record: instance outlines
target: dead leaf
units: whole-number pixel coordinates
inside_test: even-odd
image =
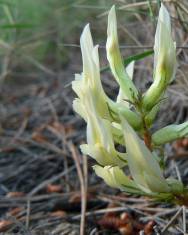
[[[24,208],[18,207],[15,208],[7,212],[7,216],[15,216],[21,212]]]
[[[62,217],[63,218],[67,216],[65,215],[67,215],[65,211],[60,210],[50,213],[50,216],[55,217]]]
[[[32,140],[33,140],[39,143],[43,143],[49,141],[47,139],[42,133],[38,132],[33,132],[32,136]]]
[[[7,193],[6,197],[10,198],[15,197],[21,197],[25,196],[25,193],[21,192],[10,192],[8,193]]]
[[[57,193],[62,192],[62,185],[56,184],[48,184],[47,187],[47,192],[50,193]]]
[[[1,220],[0,223],[0,232],[5,232],[8,228],[9,230],[11,223],[12,225],[12,222],[8,220]]]

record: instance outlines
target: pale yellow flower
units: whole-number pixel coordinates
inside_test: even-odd
[[[162,174],[159,164],[155,158],[150,151],[132,128],[124,118],[122,118],[122,128],[125,140],[125,144],[127,153],[127,160],[130,171],[133,178],[135,182],[141,190],[147,193],[156,192],[162,193],[163,192],[169,192],[170,189],[165,179]]]
[[[117,29],[117,23],[116,19],[115,6],[113,6],[110,11],[108,17],[107,39],[106,48],[107,54],[107,58],[109,62],[111,70],[115,78],[119,84],[123,93],[130,101],[135,102],[138,98],[138,92],[135,86],[129,76],[125,70],[121,55],[120,53],[118,40]]]
[[[113,136],[111,130],[111,123],[107,120],[101,118],[95,114],[94,113],[90,113],[88,117],[87,124],[87,144],[85,144],[81,145],[81,149],[83,153],[89,155],[93,158],[100,164],[104,166],[107,165],[117,166],[122,167],[127,164],[126,159],[126,153],[121,153],[115,150]]]
[[[170,17],[168,12],[164,5],[162,3],[161,5],[155,37],[154,52],[154,81],[150,88],[148,89],[143,98],[143,105],[144,109],[148,111],[152,109],[160,100],[164,95],[166,89],[168,85],[174,78],[177,66],[176,57],[176,47],[175,43],[172,38],[171,27]]]
[[[94,169],[96,174],[100,177],[110,186],[114,188],[119,188],[117,189],[123,190],[129,193],[135,193],[139,194],[140,192],[140,191],[134,181],[132,180],[124,174],[123,170],[118,167],[107,166],[103,167],[99,166],[100,165],[96,165],[92,168]]]
[[[102,86],[100,78],[100,71],[98,51],[98,46],[94,46],[93,43],[90,30],[89,25],[86,25],[81,36],[80,42],[82,54],[83,66],[83,74],[75,74],[75,79],[72,83],[72,89],[75,91],[79,98],[76,98],[73,102],[73,106],[74,110],[82,116],[87,123],[88,113],[95,113],[102,118],[107,119],[111,121],[119,121],[119,117],[118,113],[120,109],[123,114],[129,122],[135,129],[139,129],[141,126],[141,120],[139,116],[134,112],[129,109],[126,104],[118,103],[113,102],[105,93]]]
[[[81,75],[75,74],[75,81],[72,82],[72,88],[77,94],[79,98],[75,100],[73,104],[73,108],[87,121],[87,112],[96,112],[100,115],[105,118],[109,118],[108,104],[107,106],[108,99],[104,92],[100,79],[100,71],[98,51],[98,46],[94,47],[89,26],[88,24],[84,29],[80,41],[81,49],[82,53],[83,67],[83,72]]]

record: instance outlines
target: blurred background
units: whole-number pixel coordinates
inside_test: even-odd
[[[75,95],[71,89],[71,82],[74,78],[74,74],[82,72],[82,62],[79,44],[79,39],[84,26],[89,22],[95,44],[99,44],[99,49],[101,69],[105,68],[107,64],[105,49],[106,38],[107,16],[108,11],[112,5],[116,5],[118,21],[118,33],[122,56],[126,59],[132,56],[152,50],[153,45],[160,0],[67,0],[0,0],[0,217],[0,234],[33,234],[40,235],[80,234],[80,219],[82,218],[81,226],[85,227],[85,234],[119,234],[132,235],[139,234],[139,230],[144,230],[146,235],[155,234],[153,228],[154,224],[160,229],[164,229],[171,217],[178,209],[171,205],[164,207],[144,199],[131,197],[109,188],[104,182],[93,174],[92,167],[95,163],[91,158],[82,157],[78,146],[85,141],[85,123],[72,109],[72,101]],[[177,44],[178,67],[175,81],[170,86],[167,93],[168,98],[163,101],[154,129],[173,123],[181,123],[187,119],[188,115],[188,4],[187,0],[168,0],[163,1],[170,13],[172,22],[173,36]],[[188,141],[185,139],[166,146],[166,152],[173,160],[168,163],[167,175],[178,175],[186,184],[188,172],[187,155]],[[134,81],[139,90],[143,92],[149,87],[152,81],[153,56],[151,55],[135,63]],[[115,98],[119,89],[110,71],[103,71],[101,77],[105,90],[111,98]],[[166,229],[164,234],[182,234],[177,220],[177,226]],[[87,204],[87,212],[85,213],[84,204]]]

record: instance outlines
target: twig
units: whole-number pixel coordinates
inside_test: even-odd
[[[186,210],[185,206],[182,206],[183,220],[183,230],[186,235]]]
[[[29,229],[30,213],[31,211],[31,204],[29,199],[27,202],[26,218],[26,228]]]
[[[177,175],[178,180],[181,182],[182,182],[182,180],[180,172],[177,165],[173,159],[172,162],[172,163]]]
[[[148,214],[144,213],[143,212],[136,209],[135,209],[134,205],[133,207],[127,206],[122,206],[120,207],[108,208],[104,209],[94,210],[90,212],[88,212],[87,211],[86,216],[90,216],[104,214],[111,212],[117,212],[126,211],[127,209],[131,209],[139,213],[139,214],[146,215]],[[77,219],[80,218],[80,215],[77,215],[73,217],[73,219]]]
[[[23,133],[26,127],[27,127],[28,121],[28,117],[25,117],[19,129],[16,133],[12,140],[11,139],[10,145],[16,141]]]
[[[153,228],[155,232],[156,235],[161,235],[162,234],[157,226],[155,225]]]
[[[97,234],[96,231],[97,233],[97,228],[96,228],[92,229],[92,230],[89,235],[96,235]]]
[[[10,220],[18,226],[22,231],[22,233],[23,231],[25,235],[32,235],[32,233],[25,227],[21,221],[16,219],[16,218],[12,216],[11,215]]]
[[[85,182],[82,170],[80,165],[79,160],[78,154],[75,147],[72,143],[69,143],[69,148],[72,154],[72,156],[75,162],[79,179],[80,183],[81,191],[81,199],[82,197],[81,206],[81,213],[80,230],[80,235],[84,235],[85,233],[85,223],[86,207],[86,195]]]
[[[182,206],[177,212],[167,224],[163,229],[162,232],[163,233],[169,228],[180,214],[182,211]]]
[[[141,2],[137,2],[124,5],[119,7],[118,10],[124,10],[130,8],[140,7],[147,6],[148,4],[148,2],[147,1],[143,1]],[[109,11],[106,11],[101,14],[96,17],[99,18],[100,18],[108,14]],[[163,0],[163,2],[172,2],[172,0]],[[152,1],[152,4],[157,4],[157,1],[153,0],[155,1]]]
[[[68,169],[54,176],[49,179],[44,181],[40,184],[38,185],[33,189],[31,189],[33,190],[29,192],[28,196],[32,196],[42,189],[43,188],[47,186],[47,185],[56,181],[67,174],[68,173],[72,171],[75,167],[76,166],[73,166]]]

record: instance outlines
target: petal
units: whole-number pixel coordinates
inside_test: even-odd
[[[170,190],[170,186],[169,188],[166,180],[164,180],[158,179],[158,178],[152,175],[148,175],[148,174],[144,172],[144,177],[149,189],[150,189],[152,193],[155,192],[153,193],[158,192],[158,193],[161,192],[169,192]]]
[[[87,24],[84,29],[81,36],[80,41],[81,51],[82,53],[83,69],[84,78],[87,79],[89,78],[91,73],[92,73],[93,76],[94,71],[92,62],[91,57],[91,53],[93,49],[93,42],[90,30],[89,24]]]
[[[107,166],[103,167],[96,165],[92,167],[94,169],[96,174],[104,180],[108,185],[112,187],[121,189],[131,193],[139,193],[139,189],[138,189],[136,184],[126,176],[122,170],[118,167]]]
[[[159,70],[160,71],[155,71],[156,75],[154,78],[158,76],[156,72],[160,72],[161,68],[165,70],[167,83],[171,82],[174,77],[176,69],[176,49],[175,44],[173,41],[171,31],[171,27],[170,16],[167,10],[163,4],[161,4],[161,8],[160,8],[158,21],[155,38],[154,52],[154,58],[155,70]]]
[[[104,147],[98,144],[92,145],[90,145],[84,144],[80,146],[82,153],[88,155],[97,161],[100,165],[104,166],[109,165],[114,166],[118,166],[121,168],[125,166],[127,164],[126,157],[127,156],[126,153],[122,154],[114,151],[109,153]]]
[[[88,142],[87,153],[84,149],[84,153],[89,155],[96,159],[101,165],[117,165],[121,167],[123,167],[126,163],[126,154],[122,154],[115,150],[113,136],[111,129],[111,124],[109,121],[96,116],[94,116],[91,112],[87,121],[87,144]]]
[[[87,120],[87,111],[86,113],[85,108],[82,103],[80,99],[76,98],[77,99],[74,99],[73,103],[73,107],[74,111],[78,113],[86,122]]]
[[[166,188],[161,188],[162,192],[170,190],[169,189],[167,183],[166,183],[161,171],[160,167],[158,163],[149,150],[145,145],[142,140],[138,137],[136,133],[124,118],[121,115],[123,133],[124,135],[127,154],[127,159],[129,168],[132,176],[136,183],[142,187],[142,189],[147,188],[152,191],[152,187],[148,183],[145,178],[146,174],[153,177],[161,184],[166,185]]]
[[[117,103],[121,103],[126,106],[129,107],[130,105],[130,103],[125,100],[128,100],[129,99],[124,93],[121,88],[120,86],[119,91],[117,98]],[[133,61],[126,67],[126,71],[128,75],[131,80],[133,79],[134,67],[135,61]]]

